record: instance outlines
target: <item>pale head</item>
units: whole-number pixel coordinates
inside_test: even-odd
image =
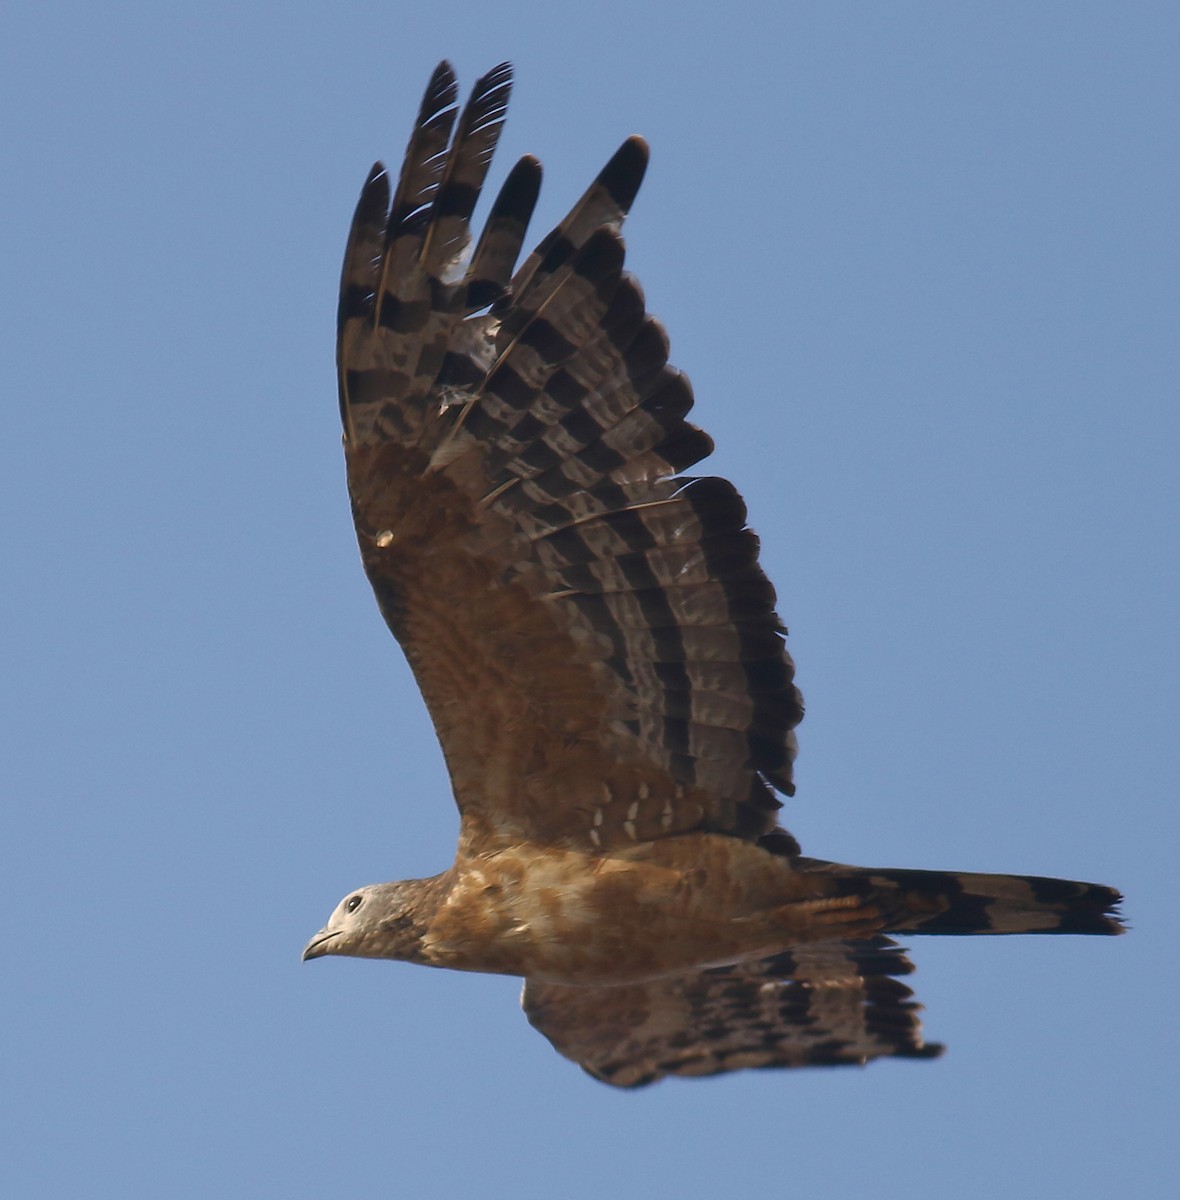
[[[425,929],[418,916],[418,906],[431,880],[410,880],[369,885],[350,892],[335,909],[325,926],[310,940],[303,952],[303,960],[332,955],[413,960],[421,957],[421,939]]]

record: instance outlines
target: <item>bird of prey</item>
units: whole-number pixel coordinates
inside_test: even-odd
[[[1050,878],[854,867],[808,857],[776,820],[780,794],[793,795],[794,730],[804,710],[744,502],[726,480],[682,474],[712,451],[711,439],[685,419],[694,399],[687,378],[668,364],[668,339],[625,267],[620,228],[644,176],[648,148],[637,136],[624,142],[565,219],[516,267],[540,184],[540,163],[526,156],[510,172],[472,249],[470,223],[507,108],[512,68],[504,63],[480,79],[460,111],[455,73],[445,62],[432,73],[396,184],[378,163],[362,189],[345,252],[338,320],[339,390],[348,483],[362,560],[383,616],[406,654],[436,727],[462,819],[455,863],[433,878],[370,885],[348,893],[303,956],[352,955],[523,977],[523,1011],[558,1050],[601,1081],[620,1087],[754,1067],[863,1063],[882,1056],[935,1057],[942,1047],[924,1041],[911,991],[898,979],[913,968],[890,934],[1120,933],[1114,888]]]

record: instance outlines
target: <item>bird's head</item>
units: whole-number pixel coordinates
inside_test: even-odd
[[[303,961],[328,955],[415,960],[421,957],[421,940],[426,928],[416,913],[417,903],[422,897],[424,880],[367,885],[348,894],[335,909],[325,926],[312,937],[302,953]]]

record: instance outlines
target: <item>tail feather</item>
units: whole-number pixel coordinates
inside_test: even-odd
[[[852,894],[864,894],[867,902],[879,907],[886,919],[882,931],[891,934],[1019,934],[1024,933],[1117,935],[1126,931],[1117,909],[1123,897],[1116,889],[1102,885],[1047,877],[891,869],[847,869],[844,878]]]
[[[845,865],[800,856],[795,863],[809,875],[827,876],[834,886],[824,893],[841,898],[860,896],[864,910],[871,910],[874,927],[884,934],[1126,934],[1119,912],[1122,896],[1115,888],[1039,875],[982,875],[967,871],[925,871]]]

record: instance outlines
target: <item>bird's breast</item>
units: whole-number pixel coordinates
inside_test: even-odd
[[[707,834],[655,843],[625,855],[603,856],[559,848],[519,846],[457,865],[454,883],[427,930],[423,949],[433,966],[517,975],[555,983],[627,983],[664,976],[693,967],[717,965],[768,952],[767,909],[790,900],[784,865],[751,845]]]

